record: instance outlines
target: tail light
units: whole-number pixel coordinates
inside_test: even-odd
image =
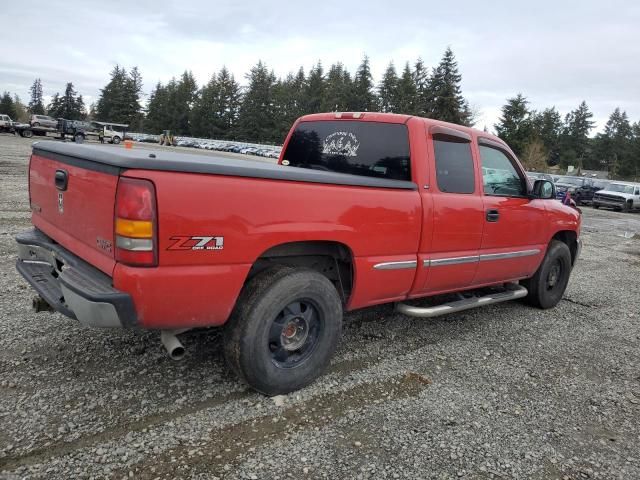
[[[157,218],[155,189],[152,183],[147,180],[120,177],[117,188],[116,197],[114,226],[115,236],[115,255],[116,261],[133,266],[143,266],[147,267],[156,266],[158,262],[157,247]]]

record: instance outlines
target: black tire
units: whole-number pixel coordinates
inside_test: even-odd
[[[116,136],[115,135],[112,139],[112,143],[117,145],[118,144],[119,144],[121,140],[120,137]]]
[[[40,126],[39,122],[35,122],[31,125],[34,127],[36,127]]]
[[[552,240],[545,256],[539,268],[531,279],[521,282],[528,290],[528,294],[525,299],[527,303],[542,309],[552,308],[561,300],[568,283],[572,267],[571,258],[571,254],[568,246],[563,242],[556,240]]]
[[[600,204],[598,204],[594,202],[592,205],[592,206],[594,209],[598,209],[600,208]]]
[[[334,285],[324,276],[314,270],[281,266],[277,266],[257,275],[245,285],[229,321],[225,328],[224,349],[227,361],[236,374],[252,388],[269,396],[288,393],[304,387],[314,381],[327,367],[341,337],[343,311],[340,297]]]
[[[84,135],[80,134],[76,134],[74,137],[74,142],[80,144],[84,142]]]
[[[22,130],[20,133],[21,136],[25,138],[30,138],[33,136],[33,132],[31,130],[27,129],[26,130]]]
[[[626,213],[630,212],[633,208],[633,202],[634,201],[630,200],[626,202],[625,201],[624,207],[623,205],[622,211]]]

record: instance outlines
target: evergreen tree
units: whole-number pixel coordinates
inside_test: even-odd
[[[105,87],[101,90],[101,94],[96,105],[96,118],[102,121],[109,121],[119,123],[128,124],[134,129],[140,125],[142,114],[142,109],[140,103],[140,97],[142,93],[142,77],[137,67],[133,67],[129,73],[122,67],[116,65],[110,74],[111,78]]]
[[[349,109],[356,112],[376,111],[377,101],[373,88],[374,84],[370,68],[369,58],[365,55],[361,64],[358,68],[356,72],[353,84],[351,99]]]
[[[173,129],[171,114],[169,110],[169,89],[158,82],[155,88],[150,95],[147,110],[147,114],[145,120],[145,132],[158,134],[167,129]],[[175,78],[171,81],[175,84]]]
[[[432,76],[429,81],[428,96],[430,100],[430,109],[427,115],[433,118],[454,123],[465,125],[472,125],[472,115],[467,102],[462,95],[460,86],[461,80],[454,54],[450,48],[447,48],[443,57],[440,63],[435,69]]]
[[[190,115],[192,107],[197,95],[197,84],[191,71],[185,71],[176,85],[175,92],[170,97],[170,102],[176,122],[176,125],[174,129],[176,134],[188,136],[191,135]]]
[[[249,83],[240,108],[238,123],[238,136],[242,139],[257,142],[283,141],[277,137],[277,127],[274,114],[274,89],[276,82],[274,73],[269,71],[267,66],[260,60],[250,71],[247,77]]]
[[[40,78],[36,78],[34,82],[30,88],[30,92],[31,98],[28,105],[28,109],[30,114],[35,115],[42,115],[45,113],[45,109],[43,99],[43,91],[41,82]]]
[[[381,112],[397,112],[397,101],[399,80],[393,62],[390,62],[383,76],[378,88],[379,108]]]
[[[620,110],[620,108],[616,108],[609,118],[605,126],[604,132],[597,135],[593,142],[594,146],[594,155],[598,158],[606,165],[610,175],[614,178],[631,176],[635,174],[638,160],[634,155],[634,131],[628,119],[626,112]]]
[[[562,150],[561,161],[562,166],[565,167],[569,165],[578,166],[582,165],[587,155],[590,148],[589,132],[593,129],[595,123],[591,120],[593,116],[584,100],[579,106],[565,117],[565,123],[560,141]]]
[[[632,125],[632,136],[631,155],[634,160],[634,164],[633,181],[640,181],[640,121],[639,121]]]
[[[348,111],[352,102],[352,98],[353,82],[349,73],[340,62],[332,65],[326,77],[324,96],[322,104],[322,111],[330,112],[335,111]]]
[[[413,75],[413,80],[416,92],[414,112],[417,116],[428,117],[432,109],[432,99],[430,93],[430,80],[427,67],[426,68],[422,59],[419,57],[414,66]]]
[[[397,113],[412,115],[419,115],[417,90],[414,77],[410,67],[408,63],[406,63],[397,85],[396,108]]]
[[[192,134],[199,137],[203,137],[220,139],[233,138],[233,131],[237,119],[240,101],[240,88],[233,76],[225,66],[217,75],[213,75],[210,80],[199,92],[192,108],[191,117]]]
[[[0,114],[4,114],[9,116],[14,121],[17,117],[17,113],[15,107],[14,101],[9,92],[5,91],[0,98]]]
[[[317,113],[321,112],[323,99],[325,95],[325,81],[323,68],[320,61],[310,70],[304,90],[305,105],[304,109],[304,113]]]
[[[494,125],[497,135],[507,143],[516,155],[520,156],[524,152],[527,145],[531,140],[533,131],[528,106],[528,101],[521,93],[515,97],[508,99],[506,104],[501,109],[502,114],[497,124]]]
[[[273,99],[274,97],[274,109],[276,116],[276,138],[284,138],[293,122],[307,111],[307,100],[306,95],[308,86],[304,71],[301,66],[296,75],[290,74],[283,80],[278,80],[274,88]]]
[[[86,117],[86,112],[82,95],[78,95],[73,86],[73,83],[69,82],[66,85],[64,94],[62,96],[58,93],[55,94],[51,102],[47,107],[47,114],[55,118],[64,118],[70,120],[80,120]]]
[[[532,126],[534,135],[542,141],[545,149],[548,153],[548,162],[551,164],[556,164],[559,158],[560,138],[563,126],[562,117],[555,107],[544,109],[541,113],[532,113]]]

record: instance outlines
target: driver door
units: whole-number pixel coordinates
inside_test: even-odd
[[[479,137],[478,142],[478,156],[482,165],[483,185],[484,226],[480,251],[480,261],[474,281],[474,285],[482,285],[529,277],[535,272],[545,253],[547,245],[546,211],[544,203],[548,200],[530,199],[528,195],[528,185],[525,174],[510,152],[497,142]]]

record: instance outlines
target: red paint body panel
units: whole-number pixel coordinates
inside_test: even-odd
[[[144,328],[165,329],[220,325],[226,322],[235,304],[236,299],[251,266],[250,264],[192,266],[194,265],[166,266],[155,268],[138,268],[117,264],[114,270],[113,281],[114,287],[131,295],[133,299],[140,326]]]
[[[132,296],[140,325],[147,328],[181,328],[225,324],[254,261],[273,246],[300,241],[332,241],[346,245],[353,258],[353,289],[345,309],[352,309],[383,303],[512,281],[531,276],[539,266],[551,237],[560,230],[580,231],[580,216],[576,211],[553,200],[536,200],[486,196],[482,191],[482,177],[476,137],[489,135],[468,128],[404,115],[365,113],[360,122],[406,123],[409,133],[412,179],[418,190],[349,186],[205,174],[127,169],[124,176],[151,180],[155,188],[157,204],[158,268],[136,268],[113,262],[113,256],[95,246],[97,237],[113,242],[113,209],[118,176],[81,169],[37,156],[32,157],[30,176],[32,202],[43,210],[33,213],[33,224],[67,248],[112,277],[114,287]],[[435,179],[434,155],[430,128],[435,125],[453,128],[471,136],[477,191],[466,195],[439,192]],[[539,254],[486,262],[430,266],[432,260],[539,249]],[[224,248],[205,250],[170,249],[179,236],[224,237]],[[53,175],[58,167],[68,170],[71,179],[65,200],[69,215],[58,215]],[[390,269],[373,268],[379,263],[416,261],[416,268]],[[486,209],[500,209],[500,222],[488,224],[485,218]],[[336,114],[317,114],[304,117],[299,121],[336,120]],[[500,139],[491,139],[509,149]]]
[[[33,154],[30,164],[29,176],[32,213],[32,223],[41,230],[66,248],[107,274],[111,276],[115,263],[113,249],[109,251],[98,247],[97,238],[103,239],[113,245],[114,233],[113,229],[114,203],[118,177],[110,174],[80,168]],[[67,190],[62,192],[55,187],[54,173],[59,169],[67,171],[68,177]],[[58,196],[61,192],[63,199],[63,212],[59,211]]]

